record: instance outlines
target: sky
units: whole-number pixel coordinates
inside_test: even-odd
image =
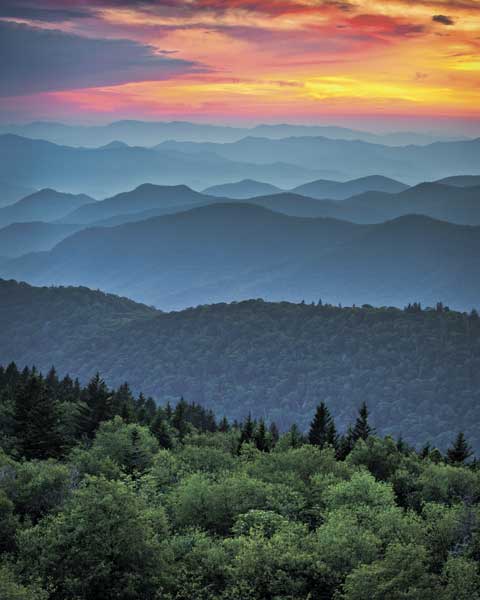
[[[180,0],[124,1],[120,0],[0,0],[0,120],[6,123],[45,119],[79,123],[101,123],[124,118],[235,123],[283,122],[367,125],[371,129],[444,129],[480,133],[480,0]]]

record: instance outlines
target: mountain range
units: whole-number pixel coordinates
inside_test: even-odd
[[[0,267],[0,276],[40,284],[83,285],[116,293],[165,309],[177,309],[192,305],[257,297],[273,300],[315,300],[322,297],[333,303],[363,303],[402,306],[413,300],[431,306],[441,300],[455,308],[468,309],[479,305],[480,281],[480,227],[462,226],[413,215],[374,225],[362,225],[329,218],[304,218],[287,216],[256,205],[218,202],[183,212],[112,227],[92,227],[71,235],[48,252],[32,254],[4,262]]]
[[[392,178],[409,184],[438,179],[446,175],[480,175],[480,140],[436,143],[424,146],[389,147],[365,142],[310,137],[278,139],[256,138],[245,138],[237,142],[218,144],[210,143],[164,142],[153,149],[122,144],[94,149],[76,148],[6,134],[0,136],[0,180],[13,184],[21,181],[23,186],[35,188],[53,188],[72,193],[84,193],[98,197],[110,196],[146,182],[165,185],[185,184],[197,190],[242,179],[253,179],[273,185],[281,189],[289,189],[319,179],[340,181],[374,175]]]
[[[234,161],[248,161],[260,164],[267,162],[286,162],[309,169],[322,169],[335,173],[334,179],[346,179],[378,174],[409,183],[438,179],[448,175],[480,174],[480,139],[457,142],[438,142],[424,146],[415,146],[391,147],[359,141],[334,140],[323,137],[292,137],[275,140],[256,137],[247,137],[239,141],[231,143],[199,143],[170,141],[159,144],[156,148],[160,151],[170,150],[197,155],[212,153]]]
[[[377,223],[408,214],[420,214],[460,224],[480,225],[480,187],[455,187],[433,182],[426,182],[409,188],[391,180],[384,182],[382,177],[371,177],[344,183],[330,182],[328,188],[337,190],[337,198],[342,195],[345,186],[349,190],[374,188],[376,182],[380,186],[404,189],[397,193],[367,191],[343,200],[322,200],[308,197],[292,192],[283,192],[247,198],[249,203],[292,216],[307,217],[330,217],[360,223]],[[236,201],[235,199],[195,192],[186,186],[163,186],[144,184],[137,188],[100,201],[91,202],[64,216],[59,222],[87,225],[114,226],[187,210],[203,205]],[[233,190],[230,196],[237,196],[256,191],[267,192],[271,189],[255,182],[240,183],[227,186],[218,186],[216,192]]]
[[[0,208],[0,227],[4,227],[13,223],[18,223],[34,221],[52,221],[61,218],[84,204],[94,202],[94,199],[84,194],[71,194],[59,192],[55,190],[46,188],[25,197],[11,205]]]
[[[34,193],[36,191],[34,188],[28,187],[21,185],[14,181],[0,181],[0,208],[14,203],[30,194]]]
[[[98,197],[105,197],[139,185],[147,181],[165,185],[186,184],[194,188],[202,189],[208,186],[247,177],[276,183],[283,187],[291,187],[323,175],[328,176],[329,171],[307,169],[301,166],[284,163],[253,164],[249,161],[239,162],[230,160],[213,153],[204,152],[194,155],[173,150],[156,150],[140,147],[118,146],[96,149],[76,148],[56,145],[42,140],[34,140],[8,134],[0,136],[0,180],[11,182],[21,181],[23,185],[38,188],[50,187],[73,193],[85,193]]]
[[[239,200],[245,200],[255,197],[276,194],[284,191],[277,187],[270,184],[249,179],[220,185],[212,186],[203,190],[203,194],[215,197],[223,198],[227,198]]]
[[[397,193],[408,188],[406,184],[382,176],[374,175],[343,182],[327,180],[316,180],[293,188],[290,192],[317,199],[329,199],[342,200],[367,191],[379,191],[391,193]],[[244,180],[237,182],[209,187],[202,192],[211,196],[243,200],[249,199],[254,197],[270,195],[285,192],[277,187],[265,183],[252,180]]]
[[[396,132],[379,134],[342,127],[284,124],[263,124],[248,128],[175,121],[171,122],[124,120],[103,125],[89,126],[70,125],[54,122],[35,122],[24,124],[5,124],[0,126],[0,133],[11,133],[35,139],[42,139],[63,145],[94,147],[107,145],[114,141],[120,141],[131,145],[152,146],[166,140],[191,141],[232,142],[251,135],[275,139],[293,136],[322,136],[335,139],[360,140],[388,145],[426,144],[441,140],[445,141],[463,138],[453,136],[416,132]]]
[[[446,447],[457,430],[463,430],[476,450],[480,451],[480,432],[477,425],[480,417],[480,320],[473,313],[469,316],[440,308],[429,311],[414,309],[339,308],[327,305],[268,303],[260,300],[200,307],[166,314],[126,299],[83,288],[37,288],[0,279],[0,364],[34,365],[46,373],[54,363],[61,374],[68,373],[86,383],[99,369],[109,384],[120,385],[127,379],[135,391],[152,395],[159,404],[177,401],[182,395],[188,402],[197,402],[230,419],[252,416],[275,420],[283,430],[295,422],[305,430],[321,397],[330,407],[341,432],[351,422],[362,400],[368,403],[371,421],[380,434],[402,435],[405,442],[419,445],[427,439],[439,448]]]
[[[80,228],[78,225],[67,225],[39,222],[26,222],[22,223],[14,223],[0,229],[0,257],[7,258],[18,257],[33,252],[37,252],[50,250],[57,244]]]

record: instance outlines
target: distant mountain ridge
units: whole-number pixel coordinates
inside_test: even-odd
[[[409,186],[401,182],[382,176],[375,175],[359,178],[345,182],[327,181],[323,180],[315,181],[293,188],[291,192],[313,198],[320,199],[324,199],[343,200],[359,194],[365,192],[375,191],[391,193],[398,193],[407,189]]]
[[[173,149],[161,151],[135,146],[119,146],[95,149],[61,146],[41,140],[34,140],[14,135],[0,135],[0,179],[9,182],[23,181],[23,185],[39,188],[50,187],[74,193],[82,192],[97,197],[106,197],[140,185],[147,181],[163,185],[187,184],[191,187],[201,189],[219,183],[248,177],[280,184],[289,187],[322,176],[323,170],[308,169],[301,166],[272,161],[266,164],[254,164],[248,161],[236,162],[210,152],[204,152],[196,156]]]
[[[22,223],[14,223],[0,229],[0,257],[18,257],[33,252],[38,252],[51,250],[54,246],[67,237],[78,230],[80,226],[76,225],[67,225],[39,222],[26,222]]]
[[[337,174],[333,179],[350,179],[376,174],[402,181],[409,184],[427,180],[434,180],[445,177],[445,173],[460,175],[480,175],[480,139],[457,142],[438,142],[423,146],[413,146],[391,147],[355,140],[334,140],[323,137],[291,137],[274,140],[250,136],[236,142],[219,144],[211,143],[176,142],[163,142],[156,147],[157,151],[174,150],[187,154],[198,155],[205,153],[213,153],[229,160],[254,162],[261,164],[267,161],[284,162],[310,169],[321,169]]]
[[[376,225],[360,225],[341,220],[291,217],[250,204],[218,202],[187,211],[109,228],[90,228],[71,235],[48,252],[14,259],[0,265],[0,277],[25,280],[35,284],[83,285],[100,288],[166,309],[181,308],[192,305],[257,297],[274,300],[310,300],[321,297],[335,303],[375,303],[402,306],[413,298],[431,306],[440,298],[455,308],[469,309],[479,305],[480,291],[480,227],[459,226],[421,216],[407,216]]]
[[[8,181],[0,181],[0,208],[13,204],[19,200],[29,195],[33,194],[36,190],[33,188],[17,184],[19,183]]]
[[[67,214],[85,204],[94,202],[94,199],[84,194],[79,194],[75,195],[46,188],[32,194],[20,200],[13,204],[0,209],[0,227],[4,227],[13,223],[37,221],[52,221],[61,218]]]
[[[265,195],[270,195],[283,192],[284,190],[270,184],[265,183],[249,179],[246,179],[241,181],[228,184],[218,185],[207,188],[203,190],[203,194],[218,197],[228,198],[240,200],[245,200],[254,197]]]
[[[127,215],[151,210],[157,208],[180,207],[184,205],[204,202],[206,197],[184,185],[170,186],[162,186],[145,183],[130,191],[121,193],[103,200],[83,205],[63,218],[64,222],[83,224],[92,223],[120,215]]]
[[[121,120],[104,125],[86,126],[77,126],[51,122],[36,122],[19,125],[12,124],[0,126],[0,133],[11,133],[36,139],[44,139],[60,145],[97,147],[106,145],[116,140],[132,145],[152,146],[166,140],[193,141],[233,142],[249,135],[254,135],[274,139],[292,136],[322,136],[334,139],[359,140],[390,145],[426,144],[441,140],[464,139],[462,135],[458,137],[438,134],[407,132],[398,132],[378,134],[336,126],[281,124],[262,124],[249,128],[194,123],[178,121],[167,122],[163,121],[147,121]]]

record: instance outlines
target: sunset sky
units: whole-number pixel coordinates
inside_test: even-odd
[[[406,127],[446,128],[480,132],[480,0],[344,0],[193,0],[109,1],[1,0],[0,5],[0,120],[5,121],[48,119],[76,122],[105,122],[120,118],[175,119],[230,123],[280,122],[331,123],[358,125],[364,123],[378,129]]]

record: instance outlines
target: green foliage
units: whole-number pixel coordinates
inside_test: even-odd
[[[3,448],[0,452],[0,598],[19,600],[138,600],[386,600],[480,600],[480,473],[477,462],[446,461],[441,453],[429,449],[418,453],[406,444],[371,434],[365,412],[359,416],[367,436],[348,436],[350,447],[345,460],[330,443],[308,443],[297,427],[277,437],[267,424],[251,418],[239,423],[217,422],[209,411],[185,402],[156,409],[142,394],[136,398],[125,384],[113,391],[95,377],[90,387],[103,408],[88,407],[88,390],[66,378],[60,381],[53,371],[44,379],[29,370],[20,373],[13,365],[0,373],[0,405],[8,416],[17,389],[33,378],[43,382],[48,397],[64,407],[56,424],[67,442],[55,450],[57,457],[31,458],[31,446],[15,435],[8,417],[1,421]],[[167,448],[159,441],[157,426],[160,421],[172,444]],[[103,417],[85,421],[83,417],[101,413]],[[104,419],[107,405],[112,411],[111,418]]]
[[[19,533],[19,552],[25,569],[47,584],[54,584],[54,590],[49,597],[54,600],[70,597],[87,600],[93,598],[114,599],[155,598],[162,567],[161,541],[152,523],[149,512],[140,500],[122,482],[110,482],[101,478],[90,478],[68,499],[60,513],[46,517],[35,526]]]
[[[363,564],[359,566],[348,575],[344,587],[344,593],[340,596],[345,600],[396,600],[434,600],[438,597],[439,587],[435,585],[433,577],[429,575],[426,568],[427,558],[427,552],[424,546],[392,544],[387,549],[384,557],[369,564]]]
[[[23,584],[15,574],[14,569],[5,564],[0,566],[0,598],[7,600],[49,600],[49,595],[46,590],[42,590],[37,584],[33,583],[29,585]]]

